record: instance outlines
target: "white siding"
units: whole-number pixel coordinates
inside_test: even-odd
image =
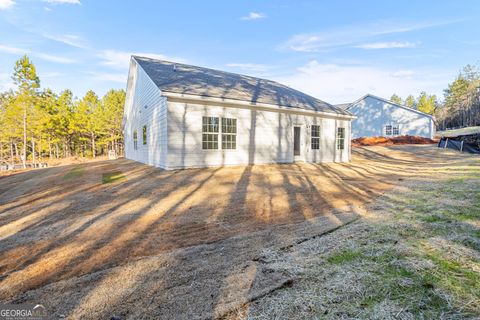
[[[168,157],[167,168],[203,167],[210,166],[269,163],[293,163],[293,129],[295,125],[301,126],[301,142],[302,160],[312,162],[350,161],[350,121],[304,115],[299,113],[267,111],[256,109],[175,102],[168,100]],[[233,118],[237,119],[237,150],[222,150],[219,142],[219,150],[202,150],[202,120],[202,116]],[[321,129],[320,150],[311,150],[311,134],[310,124],[319,124]],[[345,150],[336,150],[336,127],[346,127]]]
[[[353,104],[348,110],[358,118],[353,120],[352,127],[352,138],[375,136],[385,136],[385,125],[390,124],[399,124],[400,135],[407,135],[420,136],[428,138],[433,138],[435,131],[435,127],[433,118],[429,116],[404,107],[400,107],[372,96],[366,96],[365,98]]]
[[[125,153],[126,158],[163,168],[166,168],[167,150],[167,115],[166,98],[161,96],[160,90],[139,66],[132,60],[130,72],[125,111],[124,125]],[[138,149],[134,150],[133,133],[137,129],[138,143]],[[142,129],[145,124],[147,127],[147,144],[143,145],[143,134]]]

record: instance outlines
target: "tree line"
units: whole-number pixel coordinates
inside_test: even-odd
[[[76,98],[68,88],[58,94],[47,88],[41,90],[40,81],[36,69],[29,57],[25,55],[15,63],[12,78],[16,88],[0,94],[0,162],[22,163],[25,167],[27,162],[34,162],[75,156],[92,157],[104,155],[110,150],[118,154],[123,154],[123,137],[121,127],[125,97],[125,90],[110,90],[101,99],[90,89],[81,99]],[[480,126],[480,72],[477,66],[467,65],[444,91],[444,101],[439,101],[437,97],[422,91],[418,97],[409,94],[404,100],[394,93],[389,100],[435,116],[438,130],[455,127]]]
[[[123,139],[121,127],[125,97],[124,90],[110,90],[101,98],[97,96],[93,90],[89,90],[81,99],[76,98],[68,88],[58,94],[47,88],[41,90],[40,81],[36,69],[29,57],[25,55],[15,63],[12,79],[16,88],[0,94],[0,162],[22,163],[25,168],[27,162],[36,163],[40,161],[76,156],[93,157],[106,154],[110,149],[121,155],[123,151]]]
[[[396,94],[391,95],[390,100],[395,103],[416,109],[435,116],[437,126],[437,130],[444,130],[450,128],[455,128],[473,126],[480,126],[480,71],[478,67],[471,65],[466,65],[453,82],[449,84],[447,89],[444,90],[444,100],[440,101],[435,95],[429,95],[424,91],[416,98],[412,95],[407,96],[405,100]]]

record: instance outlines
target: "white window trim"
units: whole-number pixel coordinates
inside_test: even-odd
[[[336,146],[336,150],[340,150],[344,151],[346,148],[346,144],[345,144],[347,133],[346,128],[344,127],[337,127],[336,129],[335,136],[336,138],[335,142]],[[338,137],[339,129],[343,129],[344,134],[343,138],[340,138]],[[343,140],[343,148],[339,148],[339,141],[342,140]]]
[[[400,125],[397,123],[388,123],[384,125],[384,135],[387,137],[392,137],[401,135]],[[391,133],[389,134],[387,134],[387,126],[388,126],[392,127],[390,129]],[[396,127],[398,131],[398,134],[394,134],[394,128]]]
[[[321,150],[321,140],[322,126],[319,124],[311,124],[310,127],[310,149],[313,151],[317,151]],[[318,128],[318,136],[314,137],[312,134],[313,126],[317,126]],[[314,149],[313,146],[313,138],[319,139],[318,140],[318,149]]]
[[[134,150],[137,151],[138,149],[138,131],[136,130],[134,130],[132,136],[133,143],[134,147]]]
[[[200,147],[202,152],[222,151],[223,152],[236,152],[238,149],[238,118],[234,117],[223,116],[217,115],[202,115],[201,120],[202,125],[201,132],[202,138]],[[218,134],[218,145],[216,149],[203,149],[203,134]],[[203,117],[212,118],[218,118],[218,124],[219,128],[218,132],[203,132]],[[236,127],[236,133],[222,133],[222,119],[235,119]],[[223,143],[223,134],[227,135],[231,135],[235,136],[235,149],[222,149]]]

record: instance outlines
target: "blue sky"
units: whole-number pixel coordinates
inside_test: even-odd
[[[130,54],[137,54],[214,68],[276,80],[331,103],[349,102],[366,93],[371,93],[388,98],[395,92],[405,97],[409,93],[416,95],[422,90],[442,96],[443,90],[465,64],[478,64],[480,60],[480,42],[478,22],[480,18],[480,2],[476,0],[466,1],[304,1],[300,0],[290,1],[192,1],[26,0],[0,0],[0,90],[5,90],[12,86],[11,77],[14,62],[25,52],[35,63],[43,87],[49,87],[56,91],[71,88],[76,96],[82,96],[89,88],[102,95],[110,88],[125,88]]]

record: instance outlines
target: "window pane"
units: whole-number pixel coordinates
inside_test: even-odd
[[[217,117],[202,117],[202,132],[218,132],[219,130],[219,118]]]
[[[312,125],[311,130],[311,136],[314,137],[320,137],[320,126],[316,125]]]
[[[338,150],[342,150],[344,149],[345,135],[345,128],[337,128],[337,148]]]
[[[222,134],[222,149],[235,149],[236,147],[236,135],[230,134]]]
[[[146,145],[147,143],[147,126],[145,126],[147,125],[143,126],[143,145]]]
[[[202,149],[218,149],[218,134],[202,134]]]
[[[393,128],[393,135],[399,135],[399,127],[398,125],[394,125]]]
[[[339,150],[343,150],[344,148],[344,139],[338,139],[337,142],[337,149]]]
[[[392,125],[386,125],[385,128],[385,133],[388,137],[388,135],[392,135]]]
[[[222,133],[236,133],[236,119],[230,118],[222,118]]]

